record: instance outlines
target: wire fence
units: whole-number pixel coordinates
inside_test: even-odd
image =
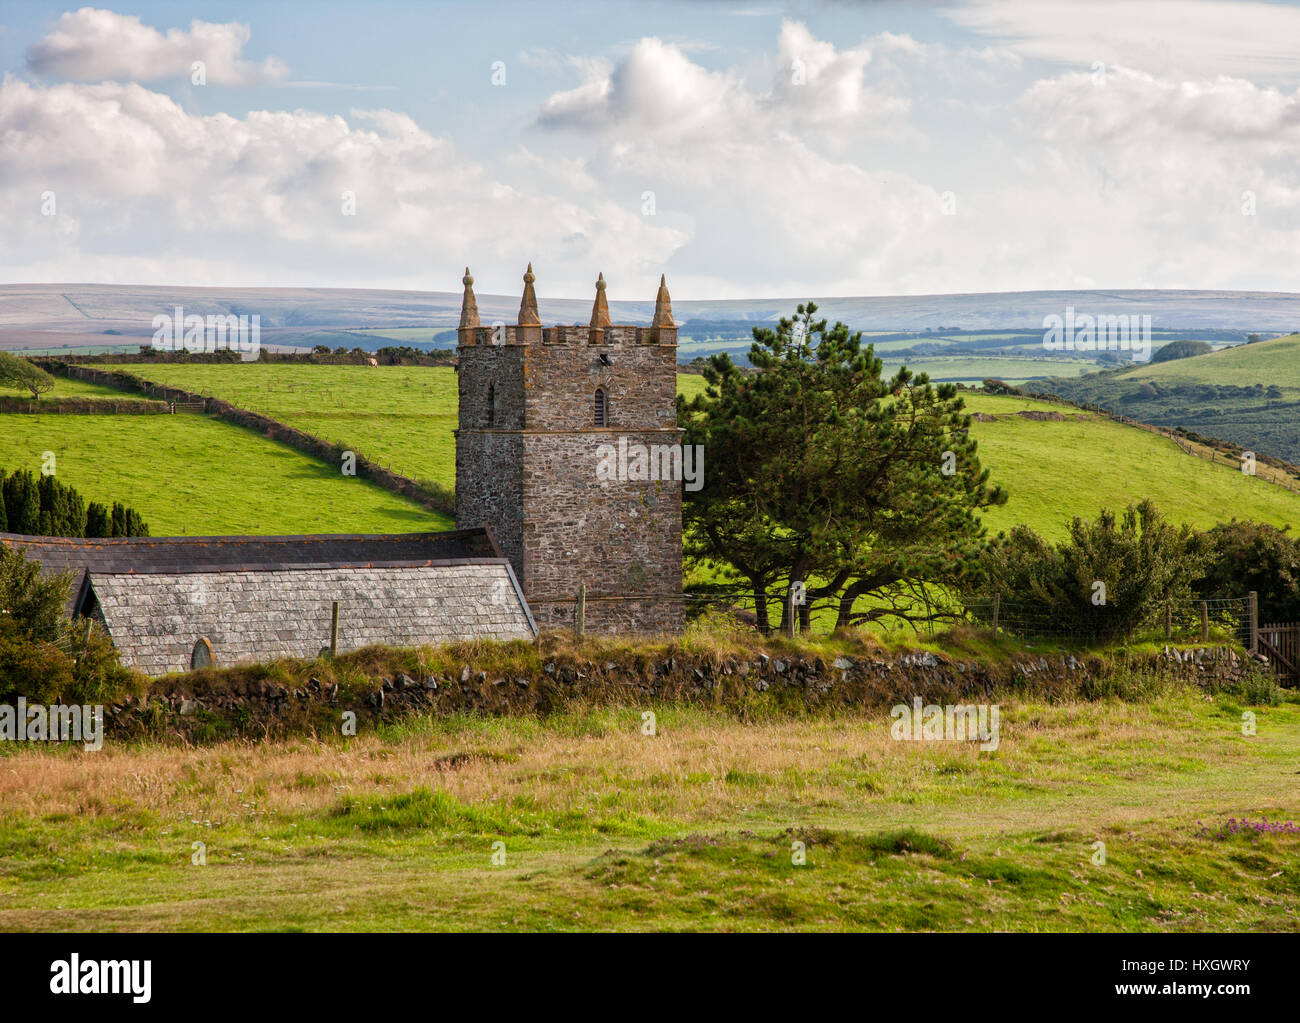
[[[1248,645],[1250,641],[1251,597],[1172,599],[1152,602],[1136,607],[1089,601],[1069,606],[998,598],[992,600],[963,602],[965,619],[973,624],[1025,639],[1053,639],[1084,644],[1106,638],[1131,640],[1139,635],[1153,635],[1173,641],[1233,641]]]
[[[922,633],[963,625],[1027,640],[1049,640],[1081,646],[1106,640],[1132,640],[1140,636],[1177,642],[1234,642],[1253,649],[1257,632],[1257,613],[1250,597],[1163,600],[1136,607],[1087,601],[1071,606],[1013,599],[961,600],[920,590],[886,600],[861,598],[848,614],[835,596],[791,601],[789,595],[724,592],[699,589],[684,594],[688,621],[715,620],[736,627],[749,627],[768,635],[779,631],[829,634],[839,626],[873,624],[889,627],[908,627]]]

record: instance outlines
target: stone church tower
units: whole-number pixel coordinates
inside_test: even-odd
[[[682,483],[667,471],[669,446],[681,455],[676,416],[677,330],[662,276],[651,326],[611,325],[602,274],[598,280],[590,325],[542,327],[530,263],[516,325],[481,326],[467,267],[458,337],[459,428],[456,432],[456,527],[489,525],[513,566],[539,628],[574,626],[580,586],[585,587],[585,627],[600,632],[676,632],[685,624],[682,585]],[[635,454],[646,450],[656,453],[649,474]]]

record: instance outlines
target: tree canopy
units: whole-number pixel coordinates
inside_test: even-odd
[[[755,599],[760,628],[768,627],[767,600],[784,595],[794,581],[805,583],[807,599],[838,602],[837,624],[843,626],[889,614],[912,617],[909,588],[958,577],[984,541],[976,511],[1006,500],[1000,488],[990,487],[969,432],[970,420],[954,385],[932,386],[926,377],[903,368],[887,379],[872,347],[845,325],[816,318],[817,305],[807,302],[773,328],[754,328],[749,373],[736,366],[725,353],[712,356],[704,368],[707,390],[689,402],[679,397],[679,424],[684,430],[683,443],[703,445],[705,467],[703,488],[685,494],[684,525],[687,556],[742,580]],[[858,604],[868,594],[876,597],[864,611]],[[800,611],[806,625],[809,604]]]
[[[0,352],[0,386],[13,386],[29,392],[33,399],[39,399],[40,395],[53,389],[55,385],[55,377],[28,360],[5,352]]]
[[[1153,363],[1172,361],[1211,353],[1214,347],[1205,341],[1183,340],[1168,343],[1156,350],[1151,359]]]

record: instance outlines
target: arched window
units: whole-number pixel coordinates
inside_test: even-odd
[[[609,424],[609,415],[608,400],[606,392],[603,388],[599,388],[595,391],[594,402],[594,425],[597,427],[607,427]]]
[[[488,389],[487,398],[487,425],[490,429],[495,426],[496,410],[495,384],[490,384]]]

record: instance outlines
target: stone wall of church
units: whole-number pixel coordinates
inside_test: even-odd
[[[505,556],[511,560],[540,627],[573,626],[578,586],[587,587],[586,627],[603,632],[674,632],[684,624],[682,595],[681,478],[665,472],[678,466],[680,434],[676,424],[676,330],[616,326],[597,330],[576,326],[524,331],[510,326],[499,331],[495,346],[491,327],[462,333],[467,343],[460,346],[460,428],[457,434],[457,526],[491,525]],[[598,388],[606,394],[609,426],[595,427],[595,395]],[[496,400],[489,428],[488,387]]]

